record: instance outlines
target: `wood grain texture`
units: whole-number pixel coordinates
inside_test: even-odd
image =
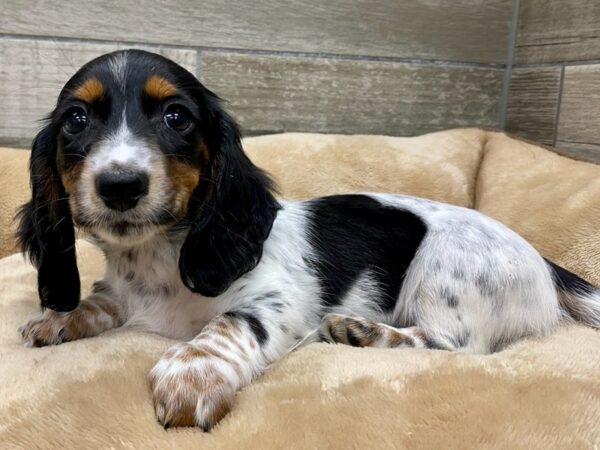
[[[54,105],[61,88],[80,66],[101,54],[129,47],[120,45],[91,44],[0,38],[0,115],[0,142],[15,145],[29,145],[31,139],[42,126],[41,120],[50,112]],[[146,46],[141,48],[161,53],[181,64],[193,73],[196,68],[196,51],[189,50],[167,49]]]
[[[228,101],[232,112],[245,130],[254,134],[259,133],[289,131],[305,131],[339,133],[373,133],[408,136],[446,128],[466,126],[496,126],[503,71],[498,69],[432,65],[269,56],[255,56],[223,53],[202,52],[203,82]]]
[[[261,0],[250,2],[243,0],[214,0],[199,2],[192,0],[142,0],[137,2],[116,0],[87,2],[79,7],[57,7],[55,0],[38,0],[25,7],[21,0],[3,0],[0,27],[3,32],[28,35],[102,39],[111,41],[144,42],[190,46],[364,55],[504,63],[512,0],[410,0]]]
[[[576,159],[600,164],[600,144],[583,144],[568,142],[557,141],[555,151],[560,154]]]
[[[511,78],[507,113],[506,130],[522,137],[548,144],[553,144],[555,126],[556,112],[559,95],[561,70],[558,66],[549,68],[521,68],[513,69]]]
[[[587,66],[576,66],[566,67],[557,135],[557,146],[588,151],[596,146],[600,146],[600,65],[589,65]]]
[[[520,5],[517,40],[515,51],[515,62],[520,63],[529,63],[552,62],[600,59],[600,1],[596,0],[521,0]]]

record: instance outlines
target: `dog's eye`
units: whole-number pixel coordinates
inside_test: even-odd
[[[80,108],[74,108],[69,111],[65,119],[63,127],[66,132],[70,134],[76,134],[82,131],[87,127],[88,123],[88,117],[84,110]]]
[[[168,107],[163,116],[164,123],[170,128],[174,130],[179,132],[183,132],[190,128],[191,124],[192,124],[189,113],[184,107],[177,105],[173,105]]]

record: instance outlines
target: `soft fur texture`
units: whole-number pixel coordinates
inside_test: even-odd
[[[211,446],[255,445],[262,448],[293,443],[300,445],[415,446],[432,446],[444,444],[533,445],[591,446],[600,438],[594,425],[598,418],[598,332],[574,327],[542,340],[524,341],[494,356],[480,357],[411,350],[364,350],[315,345],[294,353],[251,387],[240,393],[232,413],[207,437],[177,432],[170,435],[167,446],[201,441]],[[487,214],[506,222],[502,214],[495,214],[494,203],[518,209],[530,191],[511,186],[509,176],[521,185],[536,184],[543,193],[531,199],[554,211],[570,203],[561,202],[562,189],[556,178],[569,178],[577,188],[569,192],[584,209],[575,227],[561,229],[553,235],[545,234],[545,221],[555,219],[545,211],[531,215],[531,202],[524,204],[522,213],[543,243],[552,240],[556,253],[541,252],[597,284],[600,277],[596,228],[600,214],[594,206],[599,193],[597,166],[571,161],[534,146],[507,139],[503,135],[470,129],[411,138],[347,137],[300,135],[265,137],[246,141],[254,161],[270,170],[283,181],[284,195],[297,197],[352,190],[377,190],[406,192],[466,205],[487,204]],[[3,293],[2,303],[11,302],[10,315],[2,317],[3,350],[9,369],[2,372],[8,442],[24,444],[44,437],[52,442],[79,442],[54,431],[52,426],[74,426],[74,420],[88,419],[80,426],[99,431],[76,437],[85,445],[122,445],[145,446],[156,436],[145,384],[135,379],[169,343],[164,339],[127,332],[114,332],[100,338],[39,350],[45,370],[23,370],[34,360],[18,347],[14,328],[36,301],[33,291],[15,294],[14,287],[33,282],[32,272],[23,265],[16,269],[13,257],[2,262],[7,272],[1,288],[12,288],[9,296]],[[88,247],[81,260],[83,287],[89,287],[91,266],[100,274]],[[423,190],[402,172],[430,176],[438,192]],[[581,247],[572,265],[559,256],[571,246]],[[311,171],[311,160],[327,160],[332,153],[340,159]],[[365,186],[364,170],[376,172],[381,166],[383,178],[368,178],[375,186]],[[20,370],[28,372],[37,382],[14,381]],[[290,167],[304,178],[284,183]],[[320,155],[306,159],[301,147],[318,149]],[[399,155],[401,165],[391,168],[388,155]],[[79,368],[60,369],[71,356]],[[579,272],[578,259],[590,261]],[[318,190],[329,179],[331,190]],[[509,225],[521,233],[518,221]],[[85,407],[88,394],[94,408]],[[558,423],[562,428],[559,434],[552,430]],[[553,167],[553,177],[543,177]],[[134,412],[124,419],[123,410]],[[40,431],[32,434],[27,424]],[[483,157],[481,174],[476,170]],[[131,393],[125,402],[124,392]]]
[[[26,346],[41,347],[94,337],[114,328],[135,329],[182,341],[167,350],[149,373],[154,410],[163,427],[194,426],[210,431],[233,407],[236,394],[294,349],[316,342],[341,343],[357,347],[400,348],[411,347],[484,354],[496,352],[525,337],[543,337],[574,321],[600,329],[600,288],[541,256],[527,241],[501,223],[473,209],[396,193],[347,193],[295,201],[278,197],[269,174],[251,162],[241,147],[241,137],[235,120],[226,112],[220,99],[184,68],[158,54],[132,49],[105,54],[83,65],[66,83],[44,125],[33,141],[30,162],[31,198],[19,211],[18,241],[38,271],[38,291],[42,308],[18,327]],[[75,226],[90,235],[106,257],[107,271],[86,297],[82,299],[75,246]]]

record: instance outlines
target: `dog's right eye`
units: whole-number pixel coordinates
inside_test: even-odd
[[[164,123],[170,128],[176,131],[181,132],[185,132],[191,127],[192,123],[190,116],[188,112],[183,106],[177,105],[172,105],[167,108],[164,114],[163,119]]]
[[[87,127],[88,123],[88,116],[82,108],[73,108],[68,112],[63,125],[63,129],[70,134],[77,134],[83,131]]]

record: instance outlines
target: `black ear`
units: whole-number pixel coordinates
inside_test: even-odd
[[[248,159],[241,146],[239,130],[232,118],[221,108],[218,98],[206,90],[202,101],[209,120],[209,129],[206,133],[205,140],[212,156],[210,174],[205,176],[193,194],[188,215],[191,222],[191,230],[181,249],[179,264],[182,281],[191,291],[213,298],[225,291],[234,281],[257,265],[262,255],[263,245],[268,236],[280,206],[272,194],[273,184],[269,176]]]
[[[38,269],[38,291],[42,306],[58,311],[70,311],[76,308],[80,299],[80,282],[75,253],[75,234],[67,196],[59,175],[56,162],[57,149],[56,136],[50,124],[36,136],[33,143],[30,164],[32,199],[21,208],[18,214],[20,221],[17,233],[17,237],[23,250]]]

